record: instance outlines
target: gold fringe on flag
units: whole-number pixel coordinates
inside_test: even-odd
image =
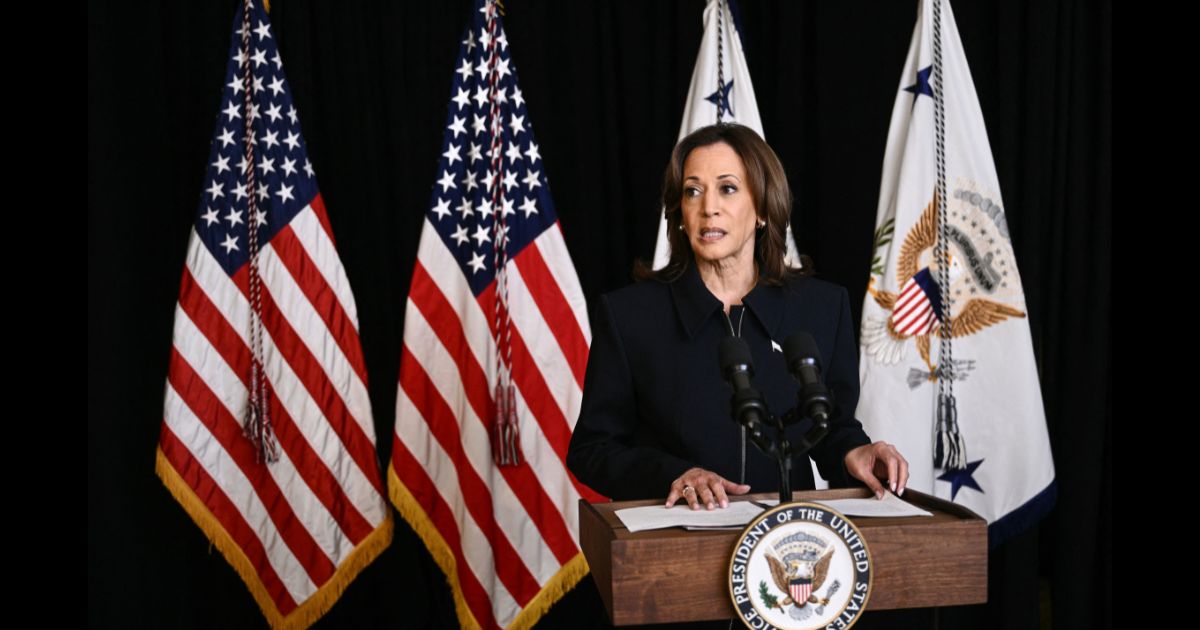
[[[402,516],[422,540],[435,561],[442,570],[452,591],[457,617],[462,628],[473,630],[482,628],[467,605],[459,583],[455,558],[449,547],[420,504],[399,478],[393,466],[389,464],[388,473],[390,498]],[[584,556],[581,552],[562,566],[559,570],[524,607],[515,619],[508,625],[507,630],[525,630],[533,627],[554,604],[577,585],[579,581],[590,572]]]
[[[589,571],[585,556],[580,552],[564,565],[560,569],[542,589],[522,610],[510,625],[508,630],[526,630],[533,627],[540,619],[555,603],[576,586],[581,579],[588,575]]]
[[[240,576],[272,628],[279,630],[303,629],[312,625],[329,610],[352,581],[391,544],[394,524],[390,510],[383,522],[355,548],[336,570],[332,577],[306,601],[285,617],[279,612],[250,561],[203,502],[197,496],[159,448],[156,454],[156,472],[169,491]]]

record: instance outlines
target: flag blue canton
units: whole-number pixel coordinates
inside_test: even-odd
[[[195,230],[214,257],[230,275],[247,262],[249,254],[249,193],[246,175],[245,140],[247,115],[253,120],[255,187],[260,248],[317,196],[318,187],[301,132],[299,122],[267,15],[260,2],[253,2],[252,7],[249,56],[242,52],[242,25],[244,8],[239,7],[234,19],[235,34],[231,43],[221,100],[222,110],[216,125]],[[246,112],[243,62],[248,58],[252,71],[252,105]]]
[[[539,151],[509,52],[505,31],[497,15],[495,42],[488,31],[486,17],[482,11],[476,13],[466,32],[457,59],[441,155],[427,219],[455,257],[474,294],[479,295],[495,278],[496,216],[502,213],[507,257],[512,258],[557,220]],[[494,96],[499,105],[500,133],[500,168],[493,173],[493,93],[491,85],[492,55],[496,55],[496,76]],[[500,186],[499,203],[493,201],[493,187]]]

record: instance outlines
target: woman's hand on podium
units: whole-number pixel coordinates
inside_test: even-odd
[[[734,483],[710,471],[697,467],[690,469],[672,483],[665,505],[669,509],[681,498],[685,500],[693,510],[699,509],[702,504],[709,510],[719,507],[728,507],[728,494],[740,495],[750,492],[750,485]]]
[[[849,474],[865,483],[879,500],[884,497],[884,487],[879,480],[886,480],[892,492],[898,495],[902,495],[909,479],[908,462],[893,445],[880,441],[871,444],[858,447],[848,452],[844,459],[845,468]]]

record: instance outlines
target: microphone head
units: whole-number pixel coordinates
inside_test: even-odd
[[[820,352],[816,342],[812,335],[805,331],[798,331],[787,338],[783,346],[783,350],[787,364],[793,370],[799,365],[809,361],[814,362],[817,368],[821,369],[821,361]]]
[[[749,347],[742,338],[735,337],[724,337],[720,343],[719,348],[719,363],[723,374],[727,377],[730,372],[740,366],[746,366],[752,375],[754,371],[753,361]]]

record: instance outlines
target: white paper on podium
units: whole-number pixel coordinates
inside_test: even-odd
[[[671,508],[658,505],[621,509],[615,512],[618,517],[628,530],[632,532],[673,527],[683,527],[701,529],[734,528],[744,526],[763,511],[762,506],[750,501],[731,501],[728,508],[716,508],[710,511],[705,509],[693,510],[685,503],[678,504]]]
[[[883,500],[871,498],[841,499],[825,500],[808,500],[807,502],[817,503],[834,509],[847,516],[868,517],[895,517],[932,516],[932,513],[917,507],[903,500],[892,493],[886,491]],[[779,504],[777,499],[759,501],[760,504],[773,507]]]

